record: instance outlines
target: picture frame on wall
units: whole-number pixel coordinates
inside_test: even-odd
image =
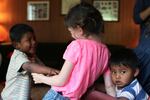
[[[41,21],[46,20],[44,21],[49,20],[49,10],[50,6],[49,8],[50,2],[48,1],[28,1],[27,4],[27,20],[30,21],[38,21],[43,20]]]
[[[77,4],[81,2],[81,0],[61,0],[61,15],[66,15],[71,7],[72,7]]]
[[[94,0],[93,3],[94,7],[96,7],[101,13],[104,21],[119,21],[119,0]]]

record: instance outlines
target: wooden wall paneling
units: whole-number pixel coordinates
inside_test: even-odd
[[[130,4],[129,2],[128,4],[129,0],[120,0],[120,9],[119,22],[105,22],[105,31],[106,35],[105,35],[103,40],[104,40],[105,43],[109,44],[113,44],[124,45],[130,47],[135,47],[137,44],[138,39],[139,35],[139,30],[137,26],[133,21],[133,10],[134,2],[135,2],[134,0],[130,0]]]
[[[27,15],[27,2],[30,0],[5,0],[7,7],[6,13],[7,12],[9,16],[11,17],[7,18],[7,22],[3,23],[8,32],[10,28],[10,27],[15,24],[18,23],[26,23],[32,26],[34,29],[36,33],[37,40],[40,42],[66,42],[72,39],[69,32],[68,31],[64,25],[64,17],[65,16],[61,15],[61,0],[47,0],[50,1],[50,19],[47,21],[27,21],[26,17]],[[105,29],[105,35],[104,33],[102,39],[105,43],[112,44],[117,44],[124,45],[130,47],[134,47],[137,43],[139,35],[139,26],[134,23],[133,20],[132,15],[133,17],[133,9],[135,0],[119,0],[120,2],[119,18],[119,22],[106,22],[104,23]],[[92,3],[93,0],[82,0],[87,2]],[[4,1],[4,0],[0,0],[0,2]]]

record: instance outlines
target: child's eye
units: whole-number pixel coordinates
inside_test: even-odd
[[[121,74],[125,74],[127,72],[125,71],[121,71]]]
[[[118,72],[112,71],[112,74],[116,74]]]

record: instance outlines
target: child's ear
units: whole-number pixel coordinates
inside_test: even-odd
[[[79,26],[77,26],[78,32],[80,35],[83,35],[83,29]]]
[[[137,77],[139,73],[139,69],[137,67],[135,70],[134,77]]]

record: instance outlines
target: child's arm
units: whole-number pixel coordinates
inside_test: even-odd
[[[28,56],[28,58],[31,62],[41,64],[45,65],[44,64],[39,58],[38,58],[36,54],[32,54],[32,56]]]
[[[53,68],[51,68],[47,66],[40,64],[29,62],[27,62],[23,64],[22,67],[23,69],[32,73],[39,73],[49,75],[55,75],[59,73],[59,71]]]
[[[106,93],[114,97],[116,96],[115,88],[113,84],[111,79],[110,70],[109,69],[105,72],[104,77],[104,81],[105,85]]]
[[[61,86],[65,85],[68,80],[73,68],[73,66],[71,62],[67,61],[66,60],[59,74],[54,76],[48,77],[49,76],[45,76],[42,74],[32,73],[33,79],[35,82],[36,83],[43,83],[49,85],[57,86]]]

